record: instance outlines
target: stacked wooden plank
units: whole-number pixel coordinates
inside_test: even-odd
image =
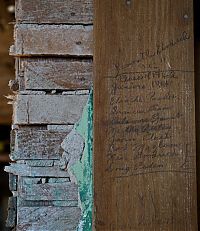
[[[73,128],[74,124],[78,122],[88,99],[89,91],[92,86],[92,7],[92,0],[59,1],[55,0],[33,0],[16,0],[15,44],[11,48],[11,53],[16,59],[16,79],[11,87],[16,93],[13,103],[14,108],[11,151],[11,157],[14,162],[5,169],[10,173],[10,185],[14,198],[11,197],[8,221],[10,227],[16,226],[17,231],[28,230],[55,230],[59,231],[70,230],[76,230],[79,222],[81,211],[78,200],[78,185],[71,181],[68,171],[61,168],[61,161],[63,150],[60,145]]]

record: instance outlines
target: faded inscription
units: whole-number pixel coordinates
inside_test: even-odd
[[[114,74],[104,77],[109,80],[109,109],[106,123],[107,129],[106,159],[107,163],[105,171],[112,173],[112,177],[119,178],[137,175],[164,172],[173,172],[194,173],[193,169],[195,157],[192,149],[193,143],[190,143],[189,139],[182,140],[184,132],[184,126],[187,122],[188,113],[183,102],[188,105],[189,97],[187,86],[179,83],[193,76],[193,70],[183,70],[173,69],[169,64],[167,68],[161,70],[160,63],[156,66],[152,67],[144,64],[148,61],[156,58],[168,49],[173,48],[191,38],[187,32],[183,32],[180,37],[171,40],[165,44],[157,45],[156,49],[152,51],[141,52],[138,57],[130,63],[121,67],[117,66]],[[135,71],[135,65],[142,65],[143,69],[140,71]],[[192,105],[187,110],[192,110]],[[164,55],[160,61],[162,63]]]

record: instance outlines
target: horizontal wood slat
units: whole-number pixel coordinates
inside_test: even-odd
[[[59,1],[55,0],[34,0],[34,5],[32,0],[16,0],[16,22],[31,23],[65,23],[72,24],[77,23],[84,24],[88,24],[92,23],[93,19],[93,0],[63,0]]]
[[[12,163],[10,166],[6,166],[5,169],[5,171],[11,173],[15,175],[29,177],[55,177],[62,178],[69,177],[69,176],[68,172],[64,171],[61,170],[59,166],[47,167],[31,167],[25,164]]]
[[[18,207],[50,207],[48,206],[55,207],[60,207],[61,210],[62,208],[63,207],[78,207],[78,200],[74,201],[49,201],[51,200],[40,201],[36,200],[36,201],[29,200],[25,200],[19,196],[18,197],[18,202],[17,200],[18,204],[17,202]]]
[[[90,89],[92,86],[92,65],[92,60],[72,60],[61,58],[45,58],[47,59],[41,58],[21,58],[16,62],[19,62],[18,66],[17,77],[19,81],[20,89],[32,90],[55,89]]]
[[[45,25],[23,24],[17,24],[15,27],[15,45],[11,47],[10,54],[17,56],[35,56],[33,55],[40,56],[50,55],[73,56],[92,56],[93,45],[92,42],[93,41],[92,34],[93,26],[71,25]]]
[[[53,207],[49,206],[51,207],[22,207],[18,208],[18,220],[17,231],[34,231],[32,230],[42,231],[46,230],[50,231],[54,231],[63,230],[72,231],[76,230],[80,216],[81,212],[80,208],[74,207],[75,208],[63,207],[61,208],[57,207]]]
[[[81,116],[84,107],[88,99],[88,95],[18,95],[14,104],[14,113],[13,120],[14,124],[73,124],[77,122]]]
[[[17,130],[13,131],[14,135],[13,140],[14,138],[13,150],[10,157],[14,160],[49,160],[47,159],[54,160],[58,160],[61,158],[63,151],[62,147],[61,149],[61,144],[65,138],[67,136],[68,132],[58,132],[43,130],[34,130],[30,131],[19,129],[21,130]]]
[[[78,186],[75,184],[70,182],[60,183],[45,183],[41,181],[35,182],[29,178],[24,177],[20,177],[18,183],[18,192],[21,198],[25,200],[34,201],[69,201],[67,200],[76,201],[78,200]]]

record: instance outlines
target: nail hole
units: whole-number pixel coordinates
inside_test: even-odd
[[[131,4],[131,0],[126,0],[126,4],[129,5]]]
[[[189,17],[186,13],[184,16],[184,19],[188,19]]]

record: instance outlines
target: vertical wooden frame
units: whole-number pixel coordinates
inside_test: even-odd
[[[188,231],[197,231],[196,159],[195,122],[194,60],[193,25],[193,4],[191,0],[141,0],[118,0],[95,0],[94,59],[95,64],[94,93],[94,183],[95,227],[96,231],[111,230],[155,231],[161,230]]]

